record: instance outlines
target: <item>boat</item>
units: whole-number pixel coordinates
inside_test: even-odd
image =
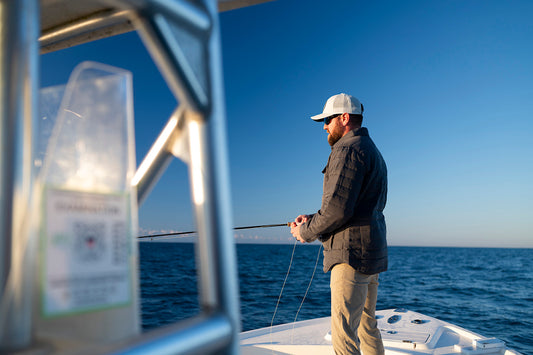
[[[257,4],[268,0],[171,1],[145,0],[74,1],[64,0],[20,0],[3,2],[0,6],[4,30],[0,36],[2,104],[0,132],[2,136],[1,182],[0,231],[0,352],[18,354],[62,354],[85,353],[140,354],[274,354],[331,354],[329,318],[313,319],[241,333],[235,249],[231,231],[226,146],[224,127],[225,120],[217,12]],[[35,314],[42,312],[33,303],[31,295],[35,271],[30,246],[35,244],[26,228],[21,228],[32,208],[35,178],[32,171],[33,132],[37,109],[39,54],[126,32],[133,30],[139,32],[180,105],[171,117],[131,180],[135,201],[141,204],[173,157],[180,157],[189,162],[193,206],[198,228],[197,257],[199,261],[198,278],[201,311],[199,315],[171,326],[141,334],[138,324],[139,312],[134,299],[128,304],[127,317],[119,306],[120,312],[104,309],[83,313],[77,321],[59,317],[43,323],[35,322]],[[377,311],[387,354],[518,354],[496,339],[483,337],[464,329],[412,311],[395,309]],[[177,38],[175,30],[186,31],[201,50],[190,57]],[[201,61],[198,66],[190,63],[191,58]],[[133,295],[138,280],[132,279]],[[56,328],[58,318],[66,320]]]
[[[385,354],[389,355],[414,354],[465,354],[474,355],[491,354],[514,355],[520,354],[506,347],[504,342],[496,338],[488,338],[460,327],[423,314],[400,308],[375,311],[385,350]],[[297,355],[334,354],[331,342],[330,316],[253,330],[241,333],[241,351],[243,355],[262,354],[293,354]]]

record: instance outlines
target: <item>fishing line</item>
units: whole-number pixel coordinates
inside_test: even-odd
[[[273,324],[278,308],[283,291],[290,272],[294,256],[296,246],[298,242],[296,238],[295,240],[292,252],[289,266],[282,286],[277,302],[271,322],[270,327],[270,336],[271,344],[273,343],[272,340],[272,330]]]
[[[185,235],[198,233],[196,232],[198,231],[188,231],[184,232],[176,232],[160,234],[138,236],[137,239],[149,238],[153,238],[164,237]],[[285,226],[289,226],[290,228],[291,222],[287,222],[287,223],[278,224],[274,224],[258,225],[248,226],[234,227],[233,230],[255,229],[256,228],[267,228]]]
[[[273,324],[280,302],[292,265],[296,247],[298,241],[295,239],[288,269],[280,291],[273,315],[271,320],[270,329],[270,333],[271,345],[272,343],[272,332]],[[318,251],[318,252],[314,268],[304,296],[298,308],[295,318],[294,318],[291,336],[291,344],[293,341],[293,334],[296,321],[311,286],[317,267],[320,255],[320,251],[322,250],[322,244]],[[138,236],[137,239],[152,238],[150,239],[156,238],[167,239],[185,237],[186,235],[198,233],[195,231],[187,231],[185,232],[178,232],[158,234]],[[287,222],[289,223],[275,224],[259,225],[235,227],[233,230],[239,230],[261,228],[268,228],[273,227],[288,226],[290,227],[292,222]]]
[[[291,335],[291,344],[294,343],[293,338],[295,324],[300,311],[307,296],[316,272],[316,271],[320,257],[320,253],[322,249],[322,245],[320,245],[315,263],[311,277],[304,295],[300,304],[293,322],[293,325]],[[272,336],[272,332],[273,324],[278,308],[285,286],[287,280],[289,275],[294,257],[295,250],[297,243],[296,238],[295,240],[288,269],[279,295],[270,326],[270,334],[269,332],[271,346],[273,343]]]
[[[295,342],[293,340],[294,330],[295,324],[297,320],[297,318],[305,300],[312,283],[317,267],[320,256],[320,253],[322,249],[322,244],[321,244],[318,251],[316,260],[312,275],[303,298],[301,302],[293,322],[293,325],[291,335],[291,344]]]

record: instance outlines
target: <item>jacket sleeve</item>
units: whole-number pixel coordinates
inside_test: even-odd
[[[324,189],[322,199],[322,204],[320,210],[301,226],[300,233],[303,239],[307,241],[313,241],[322,235],[331,233],[343,226],[353,217],[355,207],[365,175],[365,166],[362,159],[357,152],[349,147],[344,146],[333,150],[325,170],[324,185]]]

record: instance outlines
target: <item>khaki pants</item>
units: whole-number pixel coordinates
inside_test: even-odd
[[[384,349],[375,317],[375,311],[377,299],[378,279],[379,274],[369,275],[362,274],[356,271],[348,263],[336,264],[331,271],[331,279],[330,283],[331,293],[331,314],[332,342],[336,354],[357,354],[372,355],[384,355]]]

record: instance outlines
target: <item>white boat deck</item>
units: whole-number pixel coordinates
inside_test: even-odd
[[[378,326],[381,332],[387,355],[398,354],[503,354],[508,355],[519,353],[506,349],[504,341],[493,338],[488,338],[443,321],[414,312],[400,309],[377,310]],[[243,355],[254,354],[334,354],[331,343],[330,326],[330,317],[325,317],[310,320],[264,328],[241,333],[241,350]]]

